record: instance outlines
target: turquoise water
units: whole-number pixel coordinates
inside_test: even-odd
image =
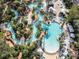
[[[33,32],[32,37],[32,41],[36,41],[37,39],[35,35],[37,31],[37,29],[35,25],[33,25]]]
[[[6,23],[9,25],[7,25],[8,29],[12,34],[12,38],[15,40],[16,39],[15,34],[12,28],[10,23]]]
[[[63,30],[57,22],[54,22],[49,25],[42,23],[41,22],[43,30],[47,31],[49,33],[44,37],[43,42],[44,46],[42,47],[44,48],[46,52],[53,53],[57,51],[58,51],[58,50],[60,46],[59,42],[59,38],[63,32]],[[34,30],[34,33],[32,39],[32,41],[36,41],[37,39],[35,36],[36,31],[37,33],[37,29],[35,25],[33,25],[34,27],[33,26]]]
[[[59,41],[59,38],[63,32],[63,31],[58,23],[53,22],[52,24],[47,27],[46,26],[48,34],[46,35],[43,41],[44,43],[44,48],[46,52],[52,53],[58,51],[59,47],[59,44],[60,46],[58,39]]]
[[[39,12],[38,14],[39,17],[38,21],[36,21],[33,25],[33,32],[31,40],[27,41],[26,40],[26,44],[28,42],[32,42],[37,40],[36,36],[35,35],[37,31],[37,29],[36,24],[37,26],[40,22],[42,25],[43,30],[47,31],[49,33],[43,38],[43,42],[44,46],[43,46],[45,50],[46,51],[50,53],[56,52],[59,48],[59,44],[60,46],[58,39],[59,39],[59,35],[60,37],[61,35],[63,32],[63,31],[58,23],[54,22],[49,25],[45,24],[41,21],[43,21],[43,14],[42,16]],[[11,30],[13,40],[14,40],[16,44],[23,44],[24,42],[23,40],[18,40],[16,37],[16,35],[12,28],[10,23],[8,23],[8,28],[10,32]],[[17,19],[18,15],[18,12],[14,10],[11,10],[15,13],[16,17],[15,15],[14,19]],[[29,7],[32,8],[37,6],[34,4],[30,4]],[[39,10],[44,7],[40,7],[42,8],[37,8],[36,11],[37,12],[41,11]]]
[[[31,9],[34,7],[35,9],[37,6],[37,4],[36,3],[32,3],[27,6]]]

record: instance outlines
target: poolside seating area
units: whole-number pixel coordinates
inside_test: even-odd
[[[61,39],[62,43],[61,44],[62,48],[60,48],[60,57],[61,59],[65,59],[69,57],[67,56],[71,56],[69,55],[70,53],[71,49],[70,51],[71,48],[73,51],[72,53],[71,51],[72,55],[74,51],[71,47],[70,46],[72,42],[76,42],[72,40],[75,38],[74,30],[72,26],[68,24],[66,24],[65,28],[66,28],[68,29],[64,29],[67,31],[63,33],[67,35],[64,35]],[[74,58],[76,58],[75,56]],[[69,31],[69,29],[70,29],[70,30]]]

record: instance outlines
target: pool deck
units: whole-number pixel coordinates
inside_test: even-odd
[[[45,59],[58,59],[59,57],[59,52],[56,52],[56,53],[49,55],[51,54],[48,54],[44,53],[44,55]]]

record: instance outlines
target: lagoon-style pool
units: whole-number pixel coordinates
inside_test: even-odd
[[[50,25],[42,24],[43,29],[47,31],[49,33],[43,38],[43,42],[42,45],[43,43],[43,47],[45,51],[45,52],[49,53],[53,53],[57,52],[60,46],[59,42],[59,38],[63,32],[63,31],[59,24],[55,22],[51,23]],[[25,42],[22,40],[19,41],[15,36],[15,34],[13,30],[10,25],[9,23],[8,26],[8,27],[11,32],[12,32],[12,36],[14,40],[16,43],[17,44],[23,44]],[[31,42],[38,40],[35,35],[37,31],[37,29],[35,25],[33,25],[33,34],[31,40]],[[27,43],[27,42],[26,41],[26,43]]]
[[[43,47],[46,53],[47,52],[47,53],[54,53],[57,52],[60,46],[60,44],[59,44],[59,38],[63,32],[63,30],[57,22],[52,22],[50,25],[47,25],[42,22],[40,23],[42,24],[42,27],[45,30],[49,33],[43,38],[43,41],[42,41],[43,42]],[[32,34],[32,37],[31,40],[28,41],[31,42],[38,40],[35,35],[36,32],[37,32],[37,28],[36,25],[39,23],[39,21],[42,21],[43,20],[43,15],[40,14],[40,13],[38,13],[39,18],[38,20],[37,23],[33,24],[33,34]],[[10,23],[8,23],[8,29],[9,29],[9,31],[11,31],[13,40],[15,41],[16,44],[22,44],[25,43],[23,40],[19,40],[16,38],[16,35],[15,32],[13,30]],[[15,13],[15,15],[17,15],[14,17],[16,19],[18,17],[17,11],[12,10]],[[30,8],[33,8],[34,5],[31,4],[31,5],[29,5]],[[36,11],[38,10],[39,11],[39,8],[38,7]],[[43,8],[43,7],[42,8]],[[17,16],[17,17],[16,16]],[[27,42],[26,42],[27,43]]]

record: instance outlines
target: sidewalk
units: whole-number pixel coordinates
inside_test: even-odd
[[[58,52],[56,53],[51,55],[47,54],[44,53],[45,59],[58,59],[59,57],[59,53]]]

